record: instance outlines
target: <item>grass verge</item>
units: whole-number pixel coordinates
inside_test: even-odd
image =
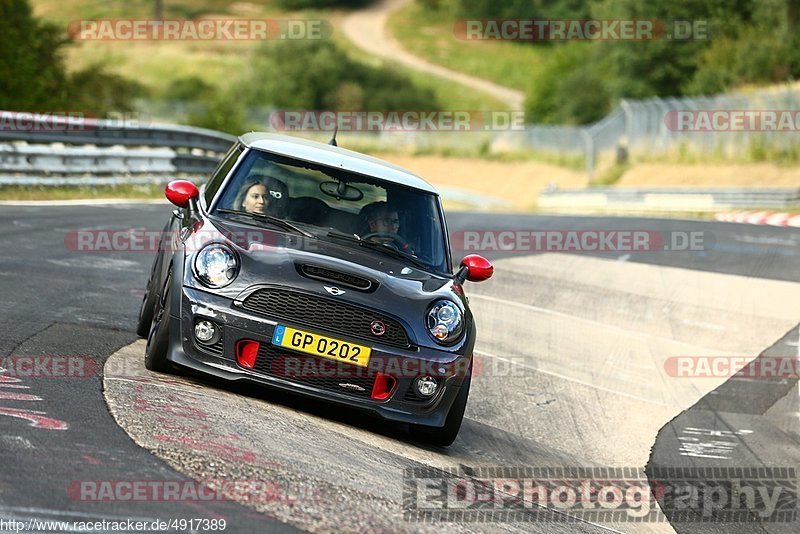
[[[119,185],[117,186],[0,186],[0,200],[63,200],[86,199],[156,199],[163,198],[163,185]]]
[[[468,41],[459,39],[453,34],[455,20],[448,16],[424,8],[414,1],[406,7],[394,13],[389,19],[388,28],[403,46],[412,53],[429,61],[468,74],[493,81],[498,84],[521,90],[527,90],[531,82],[530,73],[533,66],[539,64],[545,55],[540,47],[514,42],[486,41]]]

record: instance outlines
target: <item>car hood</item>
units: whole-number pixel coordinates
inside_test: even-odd
[[[419,344],[431,344],[424,325],[424,319],[431,303],[441,298],[447,298],[459,304],[467,318],[471,319],[461,285],[454,282],[452,278],[421,270],[412,263],[353,244],[334,242],[323,239],[309,238],[263,227],[215,218],[205,220],[194,229],[195,234],[186,240],[194,245],[187,249],[187,266],[184,279],[186,285],[241,301],[257,287],[279,286],[365,307],[393,316],[406,325]],[[219,290],[212,290],[198,284],[192,273],[193,252],[212,242],[226,242],[238,253],[241,265],[239,274],[232,284]],[[326,270],[371,282],[368,289],[357,288],[337,278],[326,277]],[[319,275],[321,269],[321,276],[309,276],[309,271]]]

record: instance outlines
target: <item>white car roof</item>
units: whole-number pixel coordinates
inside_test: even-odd
[[[252,132],[243,135],[239,138],[244,145],[251,148],[319,164],[381,179],[387,181],[438,195],[436,189],[420,177],[407,170],[380,159],[342,148],[301,138],[262,132]]]

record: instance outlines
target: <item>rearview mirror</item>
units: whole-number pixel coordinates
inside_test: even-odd
[[[357,201],[363,198],[364,194],[361,190],[342,181],[328,181],[320,184],[320,190],[328,196],[336,197],[338,200]]]

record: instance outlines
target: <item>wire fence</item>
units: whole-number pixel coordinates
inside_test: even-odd
[[[421,152],[449,151],[467,153],[488,153],[531,152],[576,158],[585,162],[586,173],[591,178],[604,168],[633,156],[657,156],[673,153],[705,160],[750,157],[754,159],[768,159],[769,155],[777,152],[800,151],[800,85],[794,87],[703,97],[681,98],[654,98],[643,100],[624,100],[607,116],[593,124],[584,126],[560,126],[528,124],[519,129],[480,131],[433,131],[427,130],[339,131],[340,144],[380,150],[406,150]],[[180,104],[172,107],[143,102],[142,112],[183,123],[194,108]],[[274,130],[270,119],[273,109],[249,109],[246,116],[250,122],[265,130]],[[318,132],[302,132],[305,136],[327,140],[331,133]]]

